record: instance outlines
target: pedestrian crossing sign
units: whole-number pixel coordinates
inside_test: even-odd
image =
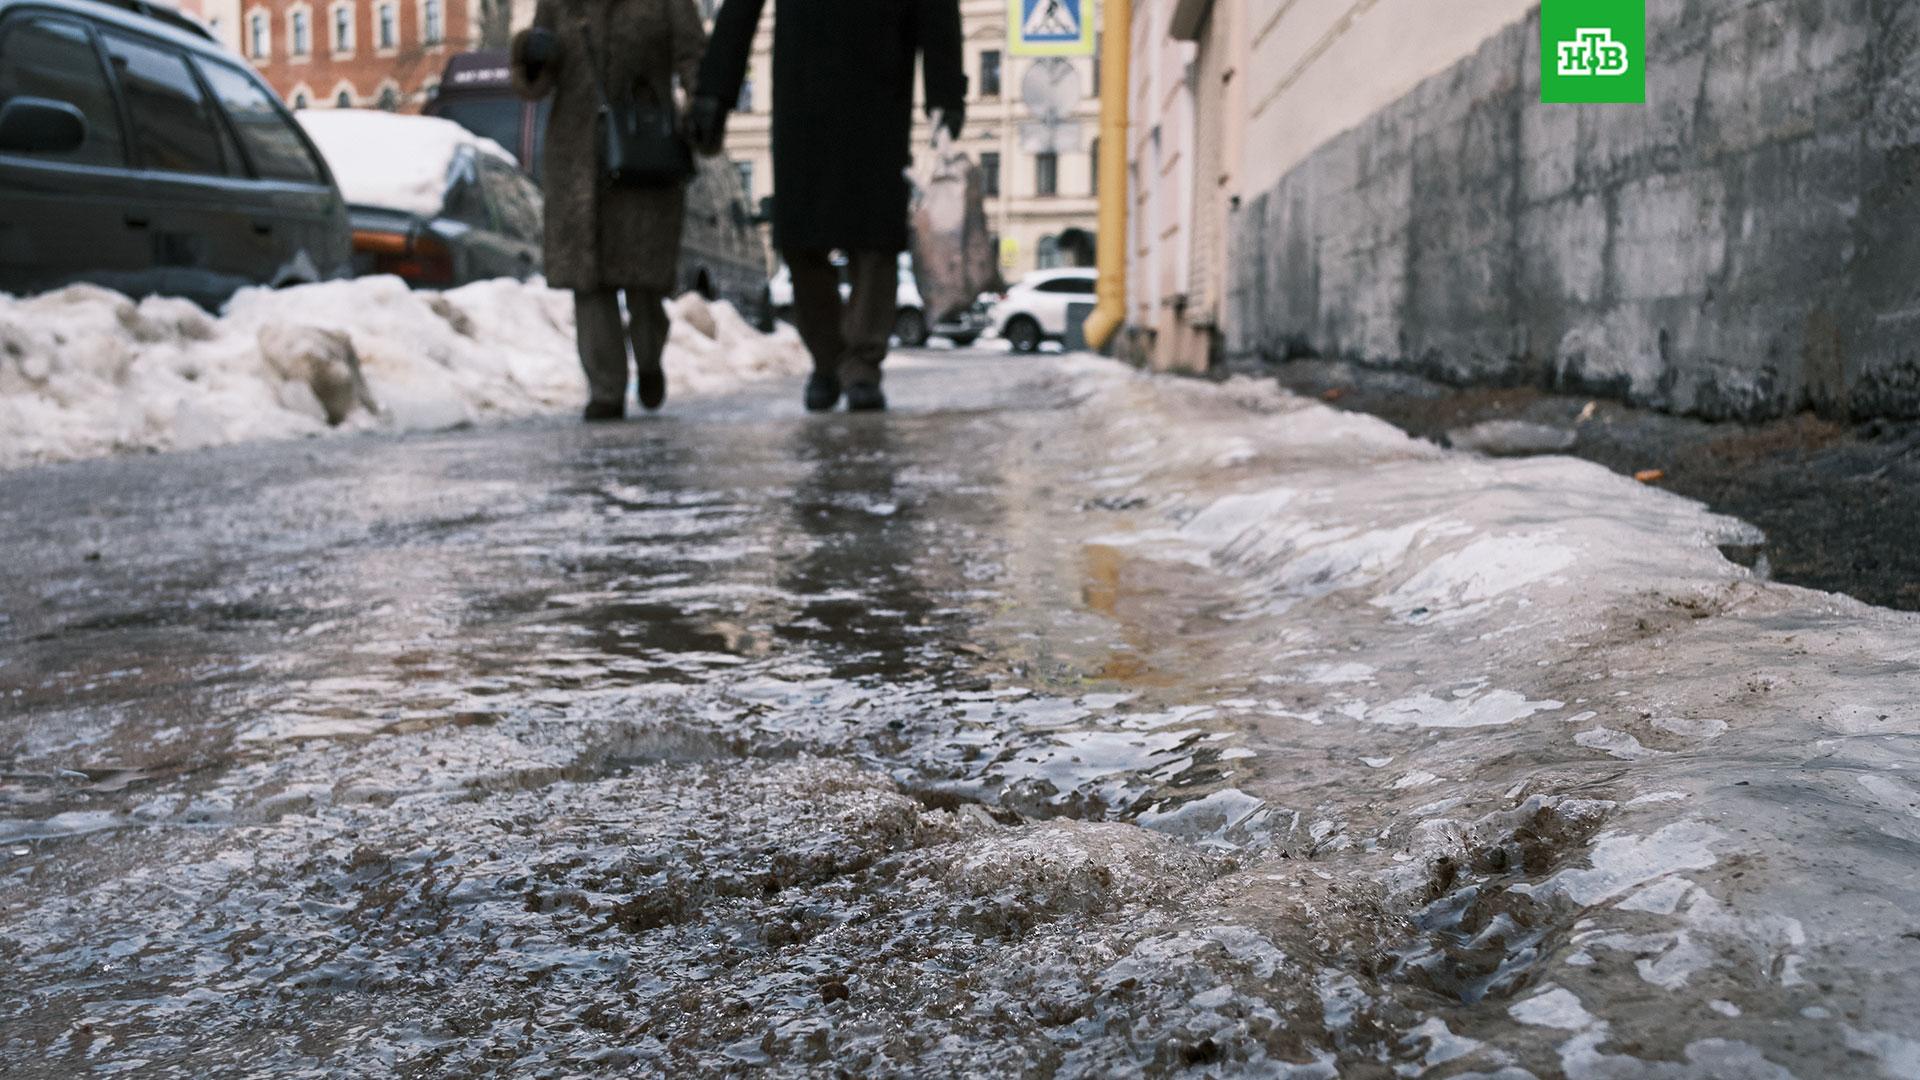
[[[1020,56],[1086,56],[1094,53],[1093,0],[1008,0],[1009,54]]]

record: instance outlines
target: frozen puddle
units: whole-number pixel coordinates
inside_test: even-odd
[[[896,1074],[1616,1077],[1914,1076],[1920,991],[1919,760],[1920,620],[1754,579],[1717,553],[1746,527],[1574,460],[1459,457],[1260,386],[1147,380],[1089,360],[986,369],[970,358],[929,365],[922,390],[1005,378],[1004,401],[1072,403],[1024,413],[895,415],[884,424],[710,424],[522,477],[487,435],[447,447],[437,475],[461,478],[422,521],[408,503],[310,542],[330,556],[254,616],[207,623],[208,655],[175,656],[185,633],[96,618],[115,651],[145,650],[139,694],[87,672],[79,632],[18,638],[19,665],[0,667],[26,717],[0,727],[0,951],[17,988],[0,1000],[0,1066],[11,1072],[434,1072]],[[58,769],[151,744],[183,764],[134,783]],[[200,525],[145,512],[157,549],[191,549]],[[161,671],[224,671],[216,692],[170,688]]]

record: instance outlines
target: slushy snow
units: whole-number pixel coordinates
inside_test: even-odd
[[[244,289],[217,318],[185,300],[153,297],[139,302],[94,286],[73,286],[26,299],[0,295],[0,469],[130,451],[160,451],[366,430],[432,430],[578,408],[587,393],[575,348],[571,295],[542,285],[503,279],[476,283],[443,293],[414,291],[395,277],[375,277],[278,290]],[[673,324],[664,362],[672,395],[724,392],[753,379],[803,373],[809,366],[803,346],[789,328],[764,336],[728,305],[690,294],[669,303]]]

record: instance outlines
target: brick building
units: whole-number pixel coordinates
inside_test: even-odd
[[[371,107],[416,113],[429,99],[451,54],[506,42],[512,15],[508,0],[181,0],[181,7],[208,22],[220,39],[251,61],[283,99],[294,107]]]

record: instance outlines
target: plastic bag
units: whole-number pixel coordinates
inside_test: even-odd
[[[914,200],[911,214],[913,271],[930,323],[950,319],[971,307],[980,295],[998,285],[997,257],[986,214],[980,170],[965,151],[957,147],[943,126],[936,130],[932,151],[914,173]]]

